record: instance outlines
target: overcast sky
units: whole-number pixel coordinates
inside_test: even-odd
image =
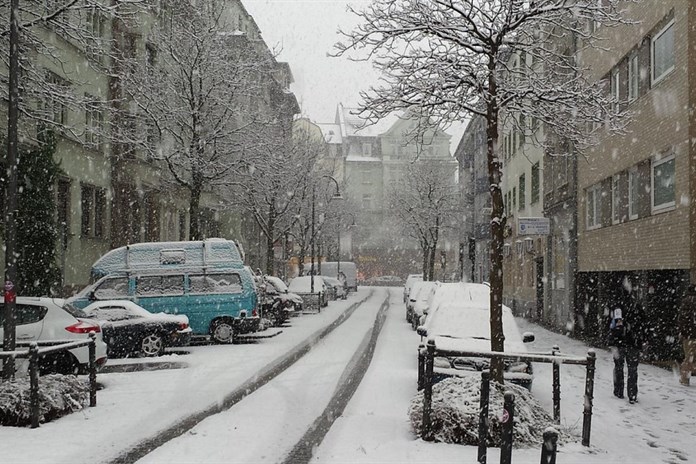
[[[349,31],[356,23],[358,17],[346,11],[347,3],[357,6],[369,3],[365,1],[325,0],[242,0],[249,13],[253,16],[262,33],[262,37],[270,48],[280,50],[278,60],[289,62],[295,81],[291,88],[300,103],[303,114],[316,122],[333,122],[338,103],[342,103],[346,106],[355,106],[359,99],[359,91],[377,82],[377,74],[368,63],[355,63],[343,58],[334,58],[327,56],[340,37],[337,33],[339,27]]]
[[[355,107],[359,101],[359,92],[377,84],[379,75],[368,63],[350,61],[344,57],[337,58],[329,57],[327,53],[334,52],[333,45],[342,38],[336,31],[340,28],[348,33],[358,22],[357,16],[345,10],[348,3],[358,10],[369,4],[371,0],[241,0],[247,10],[254,18],[266,43],[270,48],[279,50],[278,60],[289,62],[295,81],[291,88],[300,103],[302,114],[315,122],[333,122],[337,105],[342,102],[346,107]],[[451,150],[454,151],[463,131],[463,125],[457,125],[447,130],[452,137]]]

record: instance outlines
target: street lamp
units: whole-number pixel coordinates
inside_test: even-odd
[[[311,245],[310,278],[310,293],[314,294],[314,266],[315,244],[315,213],[316,191],[316,184],[312,184],[312,196],[311,219]],[[331,199],[334,200],[342,200],[343,198],[340,193],[340,189],[338,181],[333,177],[329,175],[324,175],[320,178],[327,178],[334,182],[336,189],[335,193]]]
[[[340,246],[341,246],[340,230],[341,230],[341,222],[339,219],[339,223],[337,229],[337,278],[340,272],[341,252]],[[352,227],[356,225],[355,220],[355,216],[351,213],[349,213],[352,218],[352,222],[351,223],[348,227]]]

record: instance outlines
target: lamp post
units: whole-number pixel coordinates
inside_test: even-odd
[[[340,233],[341,227],[340,219],[339,222],[337,229],[337,277],[340,272],[341,254],[341,247],[340,249],[341,243]],[[349,213],[351,215],[352,219],[351,225],[347,227],[351,227],[355,226],[355,217],[354,215]]]
[[[314,294],[314,270],[315,238],[315,213],[316,191],[316,184],[313,184],[312,189],[311,221],[311,243],[310,278],[310,293]],[[329,175],[324,175],[320,178],[327,178],[334,182],[336,187],[336,191],[332,198],[332,199],[337,200],[342,198],[338,181],[333,177]]]

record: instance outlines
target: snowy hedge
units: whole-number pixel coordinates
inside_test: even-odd
[[[41,423],[47,422],[83,408],[89,406],[89,384],[87,380],[70,375],[47,375],[41,377],[39,381],[39,406]],[[30,386],[29,377],[0,383],[0,425],[21,426],[30,426]]]
[[[450,377],[433,385],[431,420],[434,440],[440,442],[477,446],[480,402],[480,378],[476,376]],[[513,447],[533,447],[540,446],[543,440],[543,430],[554,424],[552,418],[528,390],[513,384],[501,385],[491,381],[489,411],[489,432],[487,444],[491,447],[499,447],[501,443],[502,424],[500,420],[503,408],[505,390],[511,390],[515,396],[514,432]],[[409,411],[410,421],[416,434],[422,438],[422,416],[423,392],[421,391],[412,399]],[[559,444],[571,438],[568,433],[561,430],[559,434]]]

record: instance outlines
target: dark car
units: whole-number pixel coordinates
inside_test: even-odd
[[[265,293],[264,314],[271,316],[276,326],[280,325],[295,313],[299,314],[302,310],[302,306],[303,302],[302,297],[289,291],[287,286],[280,278],[272,276],[264,276],[265,286]]]
[[[82,310],[85,317],[97,320],[101,326],[103,338],[107,345],[108,356],[117,357],[125,357],[135,355],[150,357],[161,355],[167,347],[184,346],[189,344],[192,332],[187,316],[161,313],[153,314],[133,302],[125,300],[109,300],[93,302]]]

